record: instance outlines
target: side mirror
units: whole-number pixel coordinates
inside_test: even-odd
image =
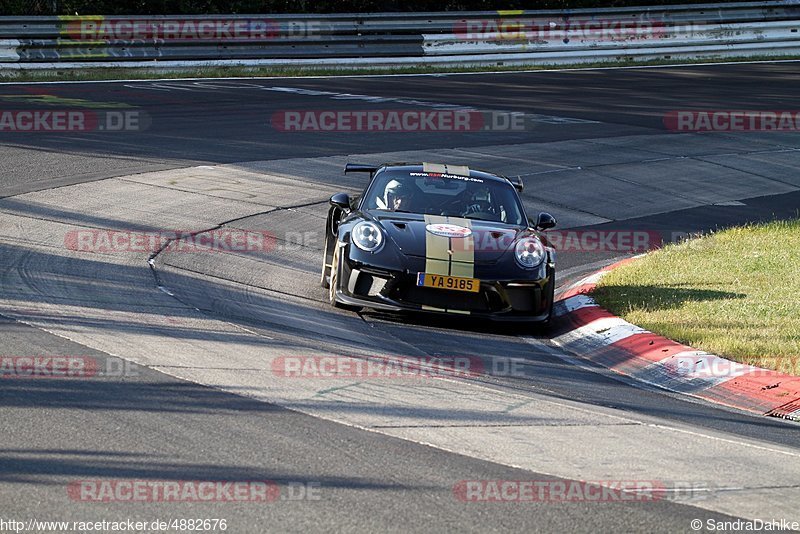
[[[337,207],[341,209],[346,212],[348,212],[351,210],[350,203],[350,199],[347,193],[337,193],[332,196],[329,201],[330,205]]]
[[[545,212],[541,212],[538,217],[536,223],[536,228],[540,230],[544,230],[549,229],[555,227],[557,222],[555,218],[550,214]]]
[[[520,193],[523,191],[524,187],[522,179],[520,176],[515,176],[511,177],[507,177],[507,178],[511,183],[518,193]]]

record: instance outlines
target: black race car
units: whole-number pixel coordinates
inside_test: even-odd
[[[555,253],[540,230],[555,227],[556,220],[548,213],[540,213],[535,223],[527,218],[518,194],[523,189],[520,181],[460,166],[423,163],[373,166],[348,164],[344,172],[369,172],[370,180],[363,194],[355,199],[339,192],[331,197],[326,227],[325,250],[321,283],[329,290],[330,303],[337,307],[368,308],[391,311],[410,311],[470,315],[489,319],[549,322],[552,313],[555,276]]]

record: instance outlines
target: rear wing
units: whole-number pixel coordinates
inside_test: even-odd
[[[522,192],[524,187],[523,182],[520,176],[515,176],[511,177],[506,177],[508,181],[512,184],[517,191],[521,193]]]
[[[355,172],[360,172],[373,173],[377,171],[379,167],[374,165],[363,164],[351,163],[347,163],[344,170],[344,174]]]

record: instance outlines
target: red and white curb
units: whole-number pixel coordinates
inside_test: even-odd
[[[553,342],[572,354],[599,364],[616,372],[646,383],[732,407],[767,415],[800,421],[800,377],[738,363],[693,348],[652,333],[615,316],[599,306],[589,294],[604,275],[611,270],[636,259],[630,258],[605,268],[568,288],[555,305],[554,312],[558,319]]]

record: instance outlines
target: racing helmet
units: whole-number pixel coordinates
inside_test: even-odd
[[[471,191],[471,201],[482,201],[487,203],[491,201],[491,193],[489,187],[483,184],[482,186],[475,188]]]
[[[388,209],[394,209],[395,203],[396,200],[407,201],[411,195],[412,192],[409,186],[395,179],[391,179],[385,187],[384,196],[385,203]]]

